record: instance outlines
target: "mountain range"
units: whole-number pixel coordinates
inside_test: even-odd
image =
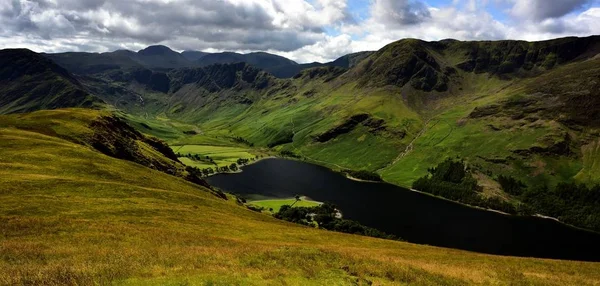
[[[362,58],[371,52],[363,52],[342,57],[332,62],[323,64],[319,63],[300,64],[283,57],[263,52],[256,52],[245,54],[230,52],[210,53],[195,51],[185,51],[178,53],[165,46],[156,45],[148,47],[137,52],[125,50],[103,53],[95,53],[73,52],[50,54],[44,54],[50,59],[71,71],[78,74],[92,74],[130,68],[146,68],[161,71],[189,67],[203,67],[215,64],[220,64],[244,62],[258,68],[263,69],[280,78],[289,78],[295,75],[303,69],[320,66],[336,66],[348,68],[354,63],[353,58]]]

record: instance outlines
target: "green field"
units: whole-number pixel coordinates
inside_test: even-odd
[[[181,145],[183,146],[172,145],[171,147],[175,153],[184,154],[200,155],[204,159],[201,161],[193,160],[186,157],[179,157],[180,161],[189,166],[194,166],[200,168],[206,168],[210,167],[213,168],[217,166],[221,167],[229,165],[236,162],[239,159],[251,159],[262,155],[263,153],[247,148],[239,147],[212,146],[206,145]],[[214,160],[215,164],[212,164],[210,161],[206,160],[206,155]]]
[[[282,205],[293,205],[293,207],[312,207],[317,206],[323,204],[320,202],[308,200],[303,198],[298,202],[293,198],[289,199],[277,199],[269,200],[249,201],[248,204],[253,205],[264,208],[268,210],[272,209],[273,214],[274,213],[278,212]]]

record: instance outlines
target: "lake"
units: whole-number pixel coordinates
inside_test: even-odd
[[[498,213],[473,208],[413,191],[390,184],[353,181],[338,173],[321,166],[298,161],[282,159],[267,159],[245,167],[241,173],[216,175],[207,179],[210,184],[225,191],[242,195],[248,198],[258,199],[269,198],[290,198],[297,194],[309,197],[314,200],[333,203],[340,209],[346,219],[355,220],[363,224],[400,237],[409,242],[461,249],[492,254],[577,260],[600,261],[600,234],[579,229],[562,224],[553,220],[534,217],[509,216]]]

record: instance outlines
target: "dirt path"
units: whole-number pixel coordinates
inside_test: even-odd
[[[392,166],[398,162],[408,154],[413,151],[414,147],[414,143],[428,130],[428,126],[429,124],[433,119],[434,118],[429,118],[425,123],[423,127],[419,132],[407,146],[404,151],[399,154],[393,161],[389,163],[385,166],[375,171],[379,172]],[[432,127],[436,125],[438,123],[436,122]]]

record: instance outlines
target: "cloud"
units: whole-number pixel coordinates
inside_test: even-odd
[[[336,37],[328,36],[323,40],[309,46],[304,47],[295,51],[286,53],[279,53],[283,56],[295,59],[302,59],[302,63],[309,62],[327,62],[342,56],[353,52],[353,42],[350,36],[346,34],[343,34]],[[270,51],[268,52],[278,53],[277,51]]]
[[[504,24],[496,20],[493,16],[481,9],[459,9],[456,5],[441,8],[431,7],[427,7],[427,17],[422,18],[419,22],[406,25],[390,25],[388,21],[375,14],[362,24],[348,27],[341,29],[344,33],[363,36],[353,41],[352,44],[354,52],[364,50],[376,50],[391,42],[404,38],[414,38],[431,41],[452,38],[462,40],[494,40],[506,38],[506,32],[509,28]]]
[[[593,2],[589,0],[562,0],[558,1],[538,0],[510,0],[514,4],[511,10],[512,15],[521,19],[524,19],[536,21],[541,21],[552,18],[558,18],[566,15],[573,11],[582,7],[586,4]]]
[[[560,37],[575,36],[586,36],[600,33],[600,7],[596,8],[591,8],[582,12],[579,14],[573,14],[558,18],[549,18],[538,23],[536,22],[527,22],[518,27],[511,27],[507,32],[507,37],[510,38],[526,40],[543,40]]]
[[[386,26],[396,28],[421,23],[431,16],[429,11],[424,3],[420,1],[404,0],[375,0],[371,7],[371,17],[376,19]]]

